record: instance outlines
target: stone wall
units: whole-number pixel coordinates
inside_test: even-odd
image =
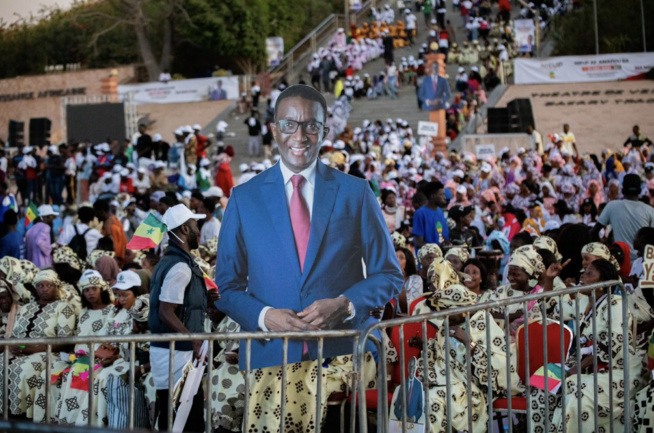
[[[35,76],[26,76],[0,80],[0,137],[5,141],[8,137],[8,125],[10,120],[22,121],[25,125],[24,134],[24,142],[29,143],[29,122],[31,118],[48,118],[52,122],[51,133],[51,143],[58,143],[65,139],[65,120],[62,116],[62,97],[79,97],[99,96],[103,95],[102,79],[108,77],[115,70],[118,83],[126,83],[132,81],[135,75],[134,66],[125,66],[116,68],[85,70]]]

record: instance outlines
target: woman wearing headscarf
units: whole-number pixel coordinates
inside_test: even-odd
[[[470,328],[469,345],[468,347],[463,315],[448,316],[450,336],[445,334],[444,320],[441,318],[429,320],[439,329],[436,337],[427,342],[428,367],[425,371],[422,355],[418,359],[418,377],[423,378],[423,386],[429,387],[430,421],[431,431],[437,432],[444,431],[447,425],[447,413],[449,409],[452,430],[468,431],[468,410],[471,414],[473,433],[486,432],[488,418],[487,405],[488,368],[490,364],[492,389],[494,397],[506,396],[507,380],[511,385],[511,393],[522,391],[518,376],[513,366],[508,373],[506,367],[507,361],[505,348],[506,342],[502,331],[492,319],[487,320],[486,312],[482,310],[472,315],[469,320]],[[434,290],[428,296],[427,300],[417,308],[416,314],[425,314],[457,307],[474,306],[478,301],[478,296],[460,284],[453,284],[442,290]],[[448,355],[450,364],[449,373],[450,389],[446,388],[447,383],[446,366]],[[423,348],[419,337],[413,339],[409,344],[415,347]],[[471,364],[470,390],[468,389],[467,364]],[[490,326],[490,340],[487,340],[486,323]],[[490,344],[491,358],[487,357],[487,349]],[[449,392],[450,407],[447,408]]]
[[[130,347],[128,343],[122,343],[118,345],[110,345],[104,344],[96,352],[96,357],[104,368],[98,373],[93,388],[94,398],[97,402],[95,422],[95,426],[109,426],[112,418],[108,406],[107,393],[110,376],[121,376],[129,374]],[[134,271],[128,270],[119,273],[112,288],[117,301],[116,305],[113,310],[112,316],[107,323],[107,335],[129,335],[134,333],[134,318],[131,312],[137,305],[137,299],[141,298],[140,292],[141,282],[139,277]],[[142,410],[135,412],[135,427],[146,427],[149,421],[147,412]],[[147,367],[144,363],[142,371],[136,359],[135,364],[138,372],[145,375]]]
[[[6,280],[0,278],[0,310],[2,314],[2,320],[0,330],[0,338],[10,338],[15,324],[17,313],[20,307],[20,297],[14,285]]]
[[[423,293],[428,291],[428,289],[430,282],[427,274],[430,267],[434,260],[439,257],[444,257],[440,248],[437,244],[428,243],[422,246],[417,253],[418,263],[420,267],[419,274],[423,281]]]
[[[597,208],[606,201],[603,193],[602,188],[598,180],[589,180],[586,192],[586,198],[590,198],[594,203]]]
[[[610,261],[611,263],[616,269],[618,272],[620,269],[620,265],[612,254],[607,246],[601,243],[597,242],[593,242],[583,246],[581,251],[582,263],[583,272],[587,269],[588,265],[594,261],[600,259],[604,259]]]
[[[60,337],[72,336],[76,327],[77,317],[73,309],[63,300],[64,294],[61,281],[53,270],[41,270],[34,279],[32,284],[36,287],[37,298],[24,305],[19,311],[12,332],[12,338],[27,338]],[[35,398],[36,388],[35,383],[42,383],[41,372],[45,371],[46,362],[52,363],[52,371],[61,371],[61,364],[59,352],[69,349],[69,346],[55,344],[51,345],[52,354],[49,360],[46,356],[46,345],[31,345],[15,347],[10,350],[14,358],[9,361],[9,405],[10,415],[25,415],[32,419],[35,405],[45,407],[45,401],[37,402]],[[0,388],[0,399],[5,390]],[[4,352],[0,356],[0,362],[3,362]]]
[[[120,272],[120,269],[116,261],[113,257],[107,256],[103,256],[98,259],[95,265],[95,269],[102,275],[103,279],[113,286],[116,282],[116,278]]]
[[[19,296],[21,305],[28,303],[35,293],[34,287],[32,283],[39,270],[34,264],[26,260],[20,260],[7,256],[0,259],[0,280],[4,280],[13,285]]]
[[[154,424],[156,392],[150,371],[149,354],[149,343],[138,343],[136,349],[135,378],[136,383],[134,404],[135,426],[146,427]],[[130,409],[129,404],[129,373],[120,375],[112,374],[107,377],[107,410],[108,426],[113,429],[124,429],[129,427],[128,417]],[[149,295],[141,295],[136,298],[129,314],[132,321],[134,334],[144,334],[149,332],[148,323],[148,317],[150,308]],[[118,360],[113,364],[124,363],[129,370],[128,358]]]
[[[455,271],[460,272],[463,270],[463,265],[466,261],[470,259],[470,253],[468,249],[464,246],[456,246],[458,247],[453,247],[448,250],[445,255],[445,260],[449,261]]]
[[[71,370],[65,373],[61,372],[52,372],[60,375],[58,382],[61,392],[59,398],[54,402],[52,413],[55,420],[61,425],[87,425],[88,419],[88,395],[89,385],[87,381],[80,390],[79,381],[89,372],[89,357],[90,349],[88,344],[77,344],[74,349],[74,354],[71,358],[72,365],[66,366]],[[102,336],[107,335],[107,324],[112,316],[114,297],[110,287],[96,270],[86,270],[79,280],[78,286],[82,292],[82,308],[76,332],[76,336]],[[41,410],[39,414],[35,408],[34,421],[45,421],[45,411]],[[98,349],[98,343],[92,350]],[[44,393],[44,387],[38,391]]]
[[[587,303],[575,325],[575,333],[583,343],[582,348],[591,348],[589,353],[581,356],[581,364],[576,364],[576,356],[569,356],[566,364],[567,370],[565,382],[566,392],[566,402],[558,395],[546,394],[543,390],[532,386],[532,401],[540,402],[532,413],[532,425],[534,429],[543,431],[546,417],[544,399],[549,397],[551,431],[562,431],[565,422],[565,432],[578,433],[578,419],[582,420],[582,431],[608,431],[611,424],[616,431],[624,431],[622,416],[626,397],[632,400],[643,383],[642,357],[638,355],[634,347],[633,334],[629,331],[625,336],[624,329],[631,329],[633,319],[631,315],[623,316],[622,297],[617,295],[609,296],[610,288],[595,289],[595,304]],[[619,279],[618,272],[612,263],[603,258],[590,263],[581,278],[582,286]],[[624,376],[624,368],[628,368],[631,383],[629,395],[625,397]],[[628,338],[628,365],[625,365],[625,355],[623,351],[623,338]],[[597,430],[593,426],[593,417],[595,412],[599,414]],[[597,370],[593,370],[593,351],[597,356]],[[589,298],[590,292],[583,292],[578,296]],[[609,362],[612,362],[613,370],[609,370]],[[579,383],[577,373],[581,373]],[[597,392],[597,400],[593,397]]]
[[[529,294],[535,294],[543,292],[544,288],[538,283],[541,277],[546,270],[542,259],[532,244],[517,248],[512,255],[508,263],[508,278],[509,284],[504,285],[497,288],[488,295],[488,301],[497,301],[512,298],[517,298]],[[511,336],[514,338],[518,328],[525,322],[523,304],[518,302],[505,307],[509,311],[510,331]],[[532,301],[527,304],[527,313],[530,319],[540,317],[540,312],[538,308],[538,302]],[[492,310],[497,319],[504,321],[504,310],[500,308]]]
[[[66,246],[57,246],[53,251],[53,266],[59,277],[62,282],[62,289],[65,293],[65,301],[74,308],[75,312],[79,315],[82,308],[82,298],[78,289],[76,286],[80,279],[85,268],[84,262],[78,257],[70,247]]]
[[[555,262],[561,262],[563,256],[559,253],[558,248],[556,243],[551,237],[543,235],[536,238],[532,244],[536,250],[545,250],[551,252],[554,256]],[[567,287],[563,281],[559,276],[556,276],[553,281],[553,290],[565,289]]]

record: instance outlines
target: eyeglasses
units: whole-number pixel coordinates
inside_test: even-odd
[[[310,135],[317,135],[325,129],[324,124],[320,122],[314,120],[303,122],[299,122],[291,120],[279,120],[277,124],[279,128],[279,131],[285,134],[294,134],[297,130],[300,125],[302,125],[302,129],[305,134]]]

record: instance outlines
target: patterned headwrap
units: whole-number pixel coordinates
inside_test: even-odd
[[[96,267],[97,261],[102,257],[108,256],[112,258],[116,257],[115,256],[115,252],[111,251],[99,250],[97,249],[93,251],[87,256],[86,262],[90,267],[95,269]]]
[[[86,270],[82,275],[78,283],[78,286],[81,293],[84,289],[88,287],[100,287],[102,291],[105,291],[109,293],[110,301],[112,304],[114,301],[114,296],[113,292],[110,288],[109,284],[104,280],[102,276],[98,271],[94,270]]]
[[[63,284],[58,275],[54,270],[50,269],[46,269],[40,271],[33,280],[32,284],[36,287],[37,284],[43,282],[50,282],[56,286],[56,293],[57,299],[60,299],[66,295],[63,289]]]
[[[145,253],[141,250],[131,250],[133,254],[133,263],[135,263],[142,267],[145,257]]]
[[[7,319],[5,331],[5,338],[10,338],[12,333],[15,322],[16,316],[19,308],[20,296],[16,289],[14,285],[8,281],[4,280],[0,280],[0,293],[8,292],[12,299],[12,303],[10,311]]]
[[[85,269],[85,265],[83,261],[79,258],[71,248],[67,246],[57,246],[53,251],[52,257],[55,264],[69,264],[73,268],[79,271],[83,271]]]
[[[562,255],[559,253],[557,245],[555,241],[551,237],[547,236],[540,236],[534,240],[533,245],[536,249],[543,249],[547,250],[551,252],[555,255],[555,259],[559,262],[562,258]]]
[[[216,237],[215,237],[206,242],[206,246],[209,252],[209,254],[212,259],[216,257],[217,255],[218,238]]]
[[[22,303],[28,303],[32,295],[30,291],[25,288],[24,284],[28,284],[32,282],[38,271],[34,264],[25,260],[19,260],[9,256],[5,256],[0,261],[0,269],[6,276],[6,280],[15,287]]]
[[[393,242],[395,248],[405,248],[406,246],[406,240],[405,236],[404,236],[398,232],[394,231],[391,235],[391,238]]]
[[[538,280],[545,271],[546,270],[541,256],[536,251],[533,245],[526,245],[515,250],[510,259],[508,265],[518,267],[524,271],[533,279]]]
[[[445,259],[446,259],[450,256],[454,256],[459,258],[463,264],[464,263],[471,258],[471,256],[469,251],[466,247],[460,246],[456,247],[453,247],[449,249],[445,255]]]
[[[611,262],[615,266],[618,271],[620,270],[620,265],[615,257],[612,256],[608,247],[601,243],[597,242],[593,242],[585,245],[580,252],[583,254],[587,254],[596,256],[600,258],[605,259]]]
[[[454,284],[443,290],[438,290],[427,295],[426,302],[430,309],[437,311],[444,309],[474,305],[478,302],[478,295],[468,289],[464,286],[459,284]]]
[[[128,311],[131,318],[135,321],[140,322],[148,322],[149,311],[150,309],[150,304],[149,295],[142,295],[137,297],[132,308]]]
[[[445,289],[456,284],[460,284],[460,279],[456,271],[452,267],[451,263],[445,260],[441,257],[437,257],[430,266],[427,274],[436,291]]]
[[[431,243],[427,243],[420,248],[417,254],[418,260],[421,261],[426,256],[430,254],[435,254],[436,257],[443,257],[442,251],[441,251],[440,247],[436,244]]]

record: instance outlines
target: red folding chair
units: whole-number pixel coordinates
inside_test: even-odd
[[[529,351],[529,372],[526,371],[527,347],[525,343],[525,327],[523,324],[518,330],[516,336],[517,348],[518,374],[523,384],[527,384],[530,377],[541,367],[547,363],[557,363],[566,362],[573,339],[573,333],[571,329],[557,321],[549,320],[546,326],[547,338],[547,361],[544,356],[543,325],[541,321],[535,321],[528,324]],[[502,412],[508,411],[508,398],[500,398],[493,403],[493,411],[497,413],[495,417],[501,430]],[[521,413],[527,413],[527,396],[511,397],[512,412]],[[561,326],[563,330],[563,358],[561,351]]]
[[[415,309],[419,302],[420,302],[426,299],[426,295],[425,297],[424,295],[417,298],[413,301],[411,303],[409,307],[409,314],[410,316],[413,315]]]

